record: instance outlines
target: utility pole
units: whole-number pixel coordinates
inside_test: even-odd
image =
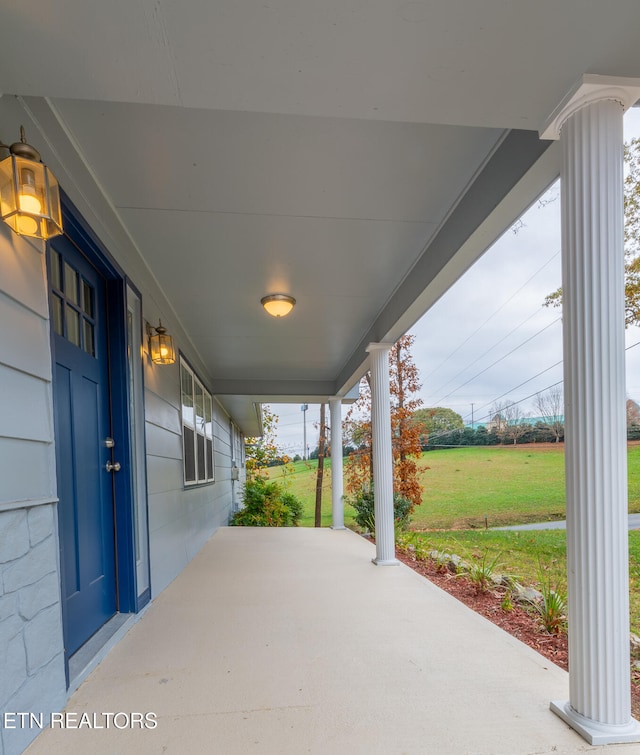
[[[318,463],[316,479],[315,517],[315,527],[321,527],[321,517],[322,489],[324,470],[324,459],[326,451],[325,403],[320,404],[320,427],[318,449]]]
[[[309,404],[305,403],[301,405],[301,410],[303,413],[303,453],[302,455],[304,461],[308,458],[307,448],[306,425],[306,412],[308,409],[308,405]]]
[[[471,418],[472,420],[471,425],[472,429],[476,429],[474,427],[474,404],[472,401],[471,406]]]

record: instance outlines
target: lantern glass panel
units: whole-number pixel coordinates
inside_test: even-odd
[[[59,184],[57,180],[51,171],[45,167],[45,175],[48,188],[49,206],[48,210],[49,214],[49,220],[47,220],[47,227],[48,237],[63,234]]]
[[[8,222],[8,219],[15,215],[16,209],[16,197],[14,179],[14,157],[10,156],[0,162],[0,218]]]
[[[44,164],[25,158],[11,155],[0,163],[0,219],[4,220],[17,234],[46,239],[62,233],[62,224],[59,186],[57,180]]]

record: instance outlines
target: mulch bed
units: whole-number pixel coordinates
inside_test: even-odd
[[[396,555],[399,560],[475,611],[479,613],[510,634],[528,645],[564,670],[568,670],[568,639],[566,634],[549,634],[541,625],[538,618],[514,602],[512,610],[504,610],[501,604],[506,590],[501,588],[486,592],[479,592],[471,582],[463,576],[456,576],[449,572],[440,570],[434,560],[417,560],[411,552],[398,549]],[[632,671],[631,697],[633,716],[640,721],[640,672],[634,667]]]

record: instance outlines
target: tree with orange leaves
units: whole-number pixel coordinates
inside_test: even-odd
[[[421,454],[420,432],[422,426],[412,419],[413,412],[423,403],[416,395],[420,387],[418,370],[413,361],[410,351],[415,336],[405,335],[396,342],[389,352],[389,366],[391,405],[391,425],[394,474],[394,492],[408,499],[414,507],[421,503],[422,488],[418,481],[416,460]],[[351,453],[346,466],[346,491],[354,495],[371,487],[373,479],[371,418],[371,378],[368,372],[360,383],[360,396],[350,409],[345,420],[345,432],[357,450]]]
[[[413,420],[413,413],[422,405],[422,400],[416,396],[421,387],[418,370],[413,361],[410,350],[414,340],[414,335],[405,335],[396,342],[390,353],[390,388],[392,409],[391,413],[392,443],[394,462],[394,490],[412,502],[413,506],[420,505],[422,498],[422,486],[419,484],[416,459],[421,455],[422,449],[420,440],[421,425]]]

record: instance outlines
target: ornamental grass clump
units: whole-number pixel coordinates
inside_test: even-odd
[[[466,563],[466,570],[460,575],[467,577],[475,588],[477,592],[487,592],[493,583],[492,578],[498,565],[498,560],[501,554],[499,552],[493,560],[489,561],[487,557],[489,551],[485,550],[481,560],[477,561],[473,558],[468,559]]]
[[[298,526],[303,510],[302,502],[293,494],[283,489],[282,485],[276,482],[270,482],[258,476],[245,482],[243,508],[232,516],[231,525],[240,526],[258,526],[267,527],[290,526]]]
[[[539,614],[541,622],[545,630],[550,634],[557,634],[566,633],[567,629],[567,613],[568,611],[566,591],[559,585],[552,587],[550,579],[544,575],[543,567],[539,563],[539,577],[541,598],[533,604],[536,611]]]

